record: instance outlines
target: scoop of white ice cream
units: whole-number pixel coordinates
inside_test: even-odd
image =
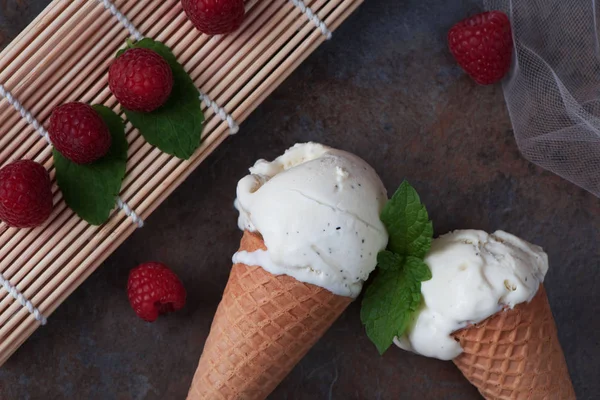
[[[539,246],[533,245],[511,234],[501,231],[490,234],[477,230],[458,230],[435,239],[425,260],[432,273],[432,279],[422,283],[423,307],[416,315],[412,325],[403,337],[395,339],[395,343],[401,348],[426,356],[446,360],[452,359],[462,353],[462,348],[450,335],[454,332],[471,324],[478,323],[506,307],[512,308],[519,303],[528,302],[534,297],[548,269],[547,255]]]
[[[240,229],[260,232],[268,250],[251,252],[242,251],[234,254],[233,261],[262,267],[273,274],[287,274],[301,281],[323,287],[338,295],[355,297],[360,293],[363,283],[376,266],[377,253],[387,247],[388,235],[379,215],[387,200],[386,190],[376,172],[363,160],[352,154],[314,143],[295,145],[273,161],[258,160],[250,170],[251,174],[239,180],[235,205],[240,213],[238,223]]]

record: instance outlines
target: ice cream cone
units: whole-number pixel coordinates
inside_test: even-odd
[[[480,323],[456,332],[452,335],[461,345],[464,352],[453,361],[470,382],[477,387],[485,399],[571,400],[576,398],[563,353],[558,339],[556,326],[543,285],[539,289],[532,302],[519,304],[512,309],[499,312]]]
[[[303,283],[287,275],[273,275],[260,267],[241,264],[234,264],[220,304],[218,308],[188,395],[188,399],[242,399],[246,400],[266,398],[326,331],[353,300],[349,297],[340,296],[315,285]],[[245,231],[241,241],[240,250],[253,251],[266,248],[261,236]]]

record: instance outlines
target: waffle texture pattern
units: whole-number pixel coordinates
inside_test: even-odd
[[[535,297],[528,303],[519,304],[515,308],[500,312],[480,323],[453,333],[454,338],[459,341],[464,351],[454,362],[470,382],[477,387],[485,399],[492,400],[500,399],[521,400],[572,400],[576,399],[562,349],[558,340],[557,330],[544,287],[541,285]]]
[[[303,283],[289,276],[270,274],[260,267],[241,264],[234,264],[221,302],[218,307],[187,399],[237,399],[263,399],[268,396],[320,338],[351,302],[352,298],[336,295],[316,285]],[[245,232],[241,242],[240,250],[252,251],[266,248],[260,235]]]

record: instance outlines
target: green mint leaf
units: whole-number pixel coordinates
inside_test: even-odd
[[[367,335],[376,346],[381,355],[392,345],[394,337],[403,335],[410,324],[412,315],[418,308],[421,302],[420,282],[409,273],[405,265],[421,262],[418,258],[409,257],[400,269],[395,266],[389,266],[379,265],[379,272],[366,291],[361,306],[361,321],[365,326]]]
[[[142,133],[147,142],[157,147],[164,152],[182,159],[189,159],[200,145],[204,120],[198,90],[190,77],[167,46],[162,43],[147,38],[128,46],[136,48],[146,48],[154,51],[163,57],[170,65],[173,73],[174,83],[171,95],[164,105],[151,113],[141,113],[124,109],[127,119]],[[121,50],[117,55],[118,56],[125,50]]]
[[[401,269],[404,263],[405,258],[399,255],[386,250],[385,250],[378,253],[377,258],[378,268],[381,270],[385,270],[396,271]]]
[[[124,123],[120,117],[107,107],[98,105],[92,107],[97,111],[108,126],[112,139],[111,147],[105,156],[91,164],[81,165],[72,162],[60,154],[57,150],[53,148],[53,154],[56,173],[57,183],[63,194],[66,204],[79,216],[92,225],[100,225],[106,221],[115,205],[116,198],[119,193],[126,170],[128,143],[125,136]]]
[[[378,273],[365,292],[361,308],[361,320],[365,327],[368,336],[382,355],[390,347],[395,337],[400,337],[405,334],[422,302],[421,283],[432,278],[431,270],[423,260],[430,248],[433,234],[433,228],[427,212],[415,190],[405,181],[385,206],[381,216],[389,234],[388,249],[378,254]]]
[[[408,182],[404,181],[394,195],[386,204],[381,215],[381,219],[385,225],[389,235],[388,250],[401,255],[424,258],[429,250],[433,234],[433,228],[425,206],[421,204],[420,199],[417,193]]]
[[[428,266],[423,260],[413,257],[407,257],[404,267],[408,275],[414,280],[420,282],[427,281],[432,279],[432,275],[431,271]]]

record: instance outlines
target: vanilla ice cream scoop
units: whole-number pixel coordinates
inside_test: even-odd
[[[399,347],[426,356],[446,360],[453,359],[463,352],[460,344],[451,337],[452,333],[469,325],[480,322],[506,307],[512,308],[517,304],[531,301],[543,280],[548,269],[548,261],[546,253],[539,247],[503,231],[496,231],[493,235],[477,230],[457,230],[434,240],[425,261],[432,273],[432,280],[422,282],[421,290],[423,298],[422,308],[416,313],[412,324],[403,337],[394,340]]]
[[[315,143],[306,143],[295,145],[273,161],[258,160],[250,170],[251,174],[239,180],[235,205],[240,213],[238,223],[240,229],[261,233],[268,251],[259,250],[252,252],[241,251],[234,255],[233,262],[260,266],[272,274],[287,274],[303,282],[318,285],[338,295],[356,297],[360,292],[363,284],[377,264],[377,254],[387,246],[388,234],[379,216],[387,200],[386,190],[376,172],[363,160],[352,154]]]

